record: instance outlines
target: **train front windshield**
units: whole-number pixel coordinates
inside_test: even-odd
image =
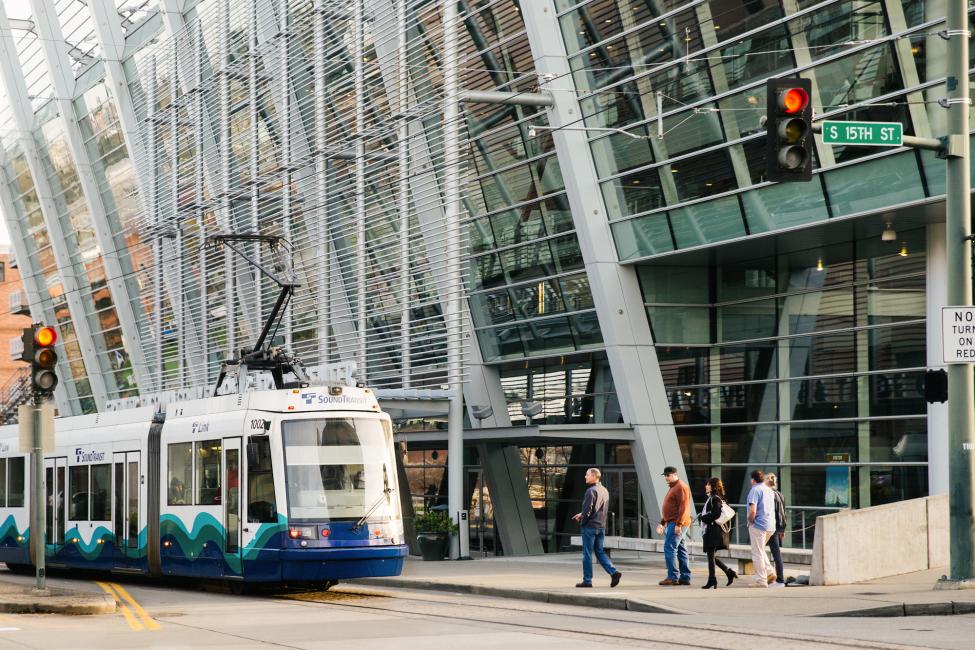
[[[357,520],[368,515],[371,520],[395,517],[398,510],[398,495],[393,494],[391,488],[395,486],[395,467],[392,454],[392,433],[379,418],[352,418],[289,420],[282,422],[289,518],[293,521],[316,521]]]

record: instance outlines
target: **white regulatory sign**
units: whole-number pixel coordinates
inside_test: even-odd
[[[975,363],[975,307],[943,307],[942,312],[943,356],[944,363]]]

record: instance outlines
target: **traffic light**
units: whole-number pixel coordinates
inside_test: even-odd
[[[22,353],[20,359],[21,360],[32,364],[34,355],[34,327],[23,328],[22,337]]]
[[[768,180],[782,182],[805,182],[811,180],[813,139],[812,130],[811,82],[807,79],[797,78],[771,79],[766,83],[767,99],[767,113],[766,120],[767,138],[766,173]]]
[[[54,348],[57,338],[57,333],[54,327],[48,326],[36,326],[32,328],[31,384],[35,396],[51,396],[59,381],[55,370],[58,358]]]
[[[947,372],[942,368],[937,370],[927,370],[925,374],[924,386],[926,402],[930,403],[943,403],[947,401],[948,397],[948,381]]]

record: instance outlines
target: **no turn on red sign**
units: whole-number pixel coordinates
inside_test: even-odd
[[[942,307],[943,363],[975,363],[975,307]]]

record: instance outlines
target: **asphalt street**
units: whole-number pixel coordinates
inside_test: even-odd
[[[343,643],[359,648],[571,648],[591,648],[594,644],[654,648],[736,648],[762,646],[788,648],[896,648],[913,647],[970,648],[975,634],[975,616],[905,617],[894,619],[831,619],[804,617],[770,617],[758,611],[717,611],[706,617],[614,611],[456,594],[342,585],[330,591],[296,591],[233,595],[221,584],[163,584],[101,576],[79,578],[51,577],[50,586],[109,593],[119,602],[118,614],[98,616],[0,615],[0,647],[42,648],[255,647],[318,648]],[[21,580],[26,587],[32,579],[3,574],[3,580]]]

